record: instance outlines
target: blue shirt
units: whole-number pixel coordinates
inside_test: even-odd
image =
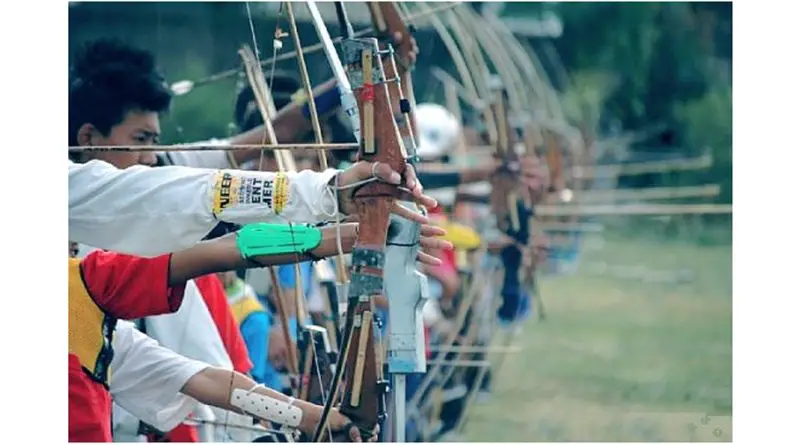
[[[264,312],[254,312],[248,316],[240,325],[240,331],[247,348],[250,359],[253,364],[251,375],[256,382],[274,388],[266,379],[266,371],[268,345],[267,340],[269,333],[271,323],[268,314]]]
[[[279,391],[283,390],[283,384],[281,379],[281,375],[272,365],[268,359],[268,343],[264,349],[263,360],[259,360],[264,373],[262,383],[266,386]],[[277,274],[280,287],[286,289],[293,289],[295,286],[295,268],[293,264],[288,265],[278,266]],[[301,277],[304,295],[307,297],[311,289],[313,273],[313,262],[300,263]],[[297,322],[296,317],[290,317],[289,322],[289,332],[293,342],[296,344],[297,340]],[[267,339],[274,323],[275,314],[269,314],[267,321],[266,332],[263,337]],[[267,304],[267,297],[259,294],[258,298],[263,304]],[[256,358],[251,356],[255,370]],[[254,380],[258,381],[254,374]]]
[[[266,316],[263,320],[267,323],[264,325],[265,331],[263,337],[265,342],[264,353],[261,359],[257,359],[251,355],[251,359],[254,363],[254,367],[252,373],[253,377],[256,382],[261,383],[270,388],[278,391],[282,391],[284,386],[280,374],[269,361],[268,356],[268,344],[266,341],[273,325],[273,315],[261,313]],[[297,322],[295,317],[291,317],[289,321],[289,331],[293,342],[296,343]],[[256,377],[256,368],[261,372],[262,379],[260,382]],[[249,341],[244,333],[244,323],[241,329],[246,343]],[[246,323],[252,316],[245,320]]]
[[[262,312],[257,312],[248,316],[241,325],[240,330],[247,347],[250,358],[254,366],[251,371],[251,375],[255,381],[275,390],[279,391],[283,390],[280,373],[272,366],[268,359],[268,337],[273,325],[273,315]],[[290,333],[293,341],[296,342],[297,321],[293,316],[289,321]]]
[[[292,289],[295,287],[295,268],[293,264],[278,266],[278,280],[281,287]],[[313,262],[304,262],[299,264],[301,273],[302,285],[304,296],[308,297],[312,286],[313,268]]]

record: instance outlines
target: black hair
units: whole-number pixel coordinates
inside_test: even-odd
[[[101,39],[84,45],[75,57],[69,73],[69,146],[77,145],[77,134],[82,124],[91,123],[102,135],[108,135],[112,128],[124,120],[126,114],[132,110],[137,110],[162,113],[168,110],[171,102],[172,94],[162,75],[156,70],[153,54],[147,51],[133,47],[115,39]]]
[[[248,111],[248,105],[255,100],[254,93],[249,84],[245,83],[238,92],[234,108],[234,120],[236,124],[242,132],[250,130],[264,123],[260,113],[256,110]],[[271,76],[266,77],[268,81],[272,78],[270,89],[276,109],[279,110],[290,103],[292,100],[292,95],[300,89],[302,85],[295,77],[288,73],[281,71],[277,71]]]

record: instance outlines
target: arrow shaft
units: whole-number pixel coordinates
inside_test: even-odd
[[[313,149],[336,150],[351,150],[358,149],[359,145],[355,143],[325,144],[307,143],[305,144],[259,144],[237,145],[215,145],[211,144],[207,145],[197,144],[157,145],[127,146],[91,146],[79,147],[73,146],[69,147],[69,153],[84,152],[169,152],[192,151],[233,151],[256,150],[304,150]]]

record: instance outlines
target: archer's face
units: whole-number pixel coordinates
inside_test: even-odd
[[[158,145],[160,136],[160,125],[158,113],[154,112],[129,111],[122,122],[112,127],[107,137],[92,127],[88,129],[82,128],[79,137],[79,142],[83,145],[106,146],[125,146]],[[150,152],[103,152],[89,155],[87,160],[92,159],[99,159],[107,162],[118,168],[123,169],[135,165],[154,165],[156,161],[155,153]]]

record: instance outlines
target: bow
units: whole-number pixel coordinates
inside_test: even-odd
[[[309,393],[319,394],[321,401],[326,402],[324,387],[329,384],[332,377],[333,370],[329,369],[330,363],[328,359],[336,357],[336,350],[332,347],[338,337],[338,332],[333,313],[333,306],[328,298],[324,307],[325,327],[327,342],[321,342],[326,352],[322,357],[315,351],[319,341],[313,340],[313,333],[309,327],[305,327],[307,335],[306,346],[306,352],[303,358],[304,365],[300,396],[306,400]],[[320,146],[324,145],[319,116],[317,109],[301,43],[296,20],[291,2],[286,2],[285,6],[287,11],[298,62],[298,67],[302,81],[304,97],[308,100],[309,111],[315,143]],[[336,290],[341,289],[347,285],[347,275],[343,253],[341,249],[335,259],[335,266]],[[327,155],[324,149],[317,150],[319,166],[322,171],[328,170]],[[310,375],[312,367],[324,373],[324,377],[317,380],[311,380]],[[298,266],[296,273],[296,281],[300,279]],[[298,296],[298,301],[302,300],[302,296]],[[338,294],[336,300],[338,306]]]
[[[526,104],[533,104],[532,93],[537,92],[537,96],[543,96],[541,87],[531,88],[525,85],[524,77],[514,70],[515,58],[504,49],[499,36],[485,29],[485,23],[474,20],[474,13],[468,8],[457,8],[448,14],[452,36],[437,18],[429,17],[454,60],[455,64],[465,86],[455,89],[468,104],[480,104],[479,93],[476,83],[485,87],[480,92],[483,98],[494,99],[490,117],[495,119],[494,125],[486,125],[490,142],[495,146],[497,156],[504,160],[506,165],[513,163],[516,154],[512,149],[515,139],[521,138],[520,129],[521,120]],[[494,209],[498,215],[498,225],[517,235],[517,244],[527,244],[532,218],[523,227],[518,214],[529,217],[531,200],[519,201],[513,196],[514,184],[506,171],[493,180]],[[532,272],[524,275],[525,283],[520,282],[521,255],[517,246],[512,246],[504,252],[506,273],[502,293],[511,298],[506,298],[507,308],[515,312],[521,285],[531,286]],[[501,86],[511,94],[496,90],[493,98],[486,87],[488,83],[489,64],[484,59],[485,54],[502,80]],[[433,371],[423,383],[420,393],[414,397],[417,402],[435,374]],[[460,324],[466,298],[462,300],[457,320]],[[480,382],[488,368],[484,367],[480,370],[476,381]],[[530,154],[534,147],[526,136],[526,149]],[[443,383],[452,373],[452,367],[444,375]],[[471,324],[467,334],[474,334],[474,323]],[[473,83],[472,76],[478,78],[483,73],[483,78]],[[472,66],[472,74],[466,69],[469,62]],[[464,54],[458,49],[457,38]],[[485,113],[484,120],[490,122]],[[444,345],[449,347],[450,339]],[[467,335],[467,340],[471,340],[471,335]],[[452,360],[458,360],[457,354]]]
[[[298,340],[306,345],[306,354],[302,356],[303,376],[299,378],[301,364],[289,330],[289,318],[286,306],[288,302],[281,288],[274,268],[268,269],[274,292],[274,300],[277,307],[288,355],[287,367],[291,378],[293,393],[307,400],[311,394],[322,396],[323,400],[325,395],[318,390],[325,385],[321,380],[314,388],[311,379],[312,367],[316,366],[316,373],[321,379],[325,374],[325,365],[331,351],[326,341],[331,336],[335,337],[335,327],[327,326],[332,332],[305,323],[306,314],[299,255],[294,266],[295,283],[294,294],[294,305],[297,322],[304,334],[298,335]],[[250,4],[246,3],[247,14],[253,41],[253,50],[244,45],[239,51],[247,79],[253,91],[254,98],[264,126],[264,143],[268,142],[273,146],[277,146],[278,142],[272,123],[272,118],[276,112],[270,89],[262,72],[257,39],[250,9]],[[320,166],[327,168],[326,157],[317,113],[315,107],[296,24],[290,3],[283,5],[287,10],[298,59],[298,64],[306,95],[310,100],[312,123],[316,138],[315,148],[319,149]],[[297,171],[294,159],[289,151],[278,149],[273,152],[279,171],[276,181],[283,180],[282,172]],[[274,35],[273,45],[275,54],[282,45],[280,39],[288,35],[280,29],[278,21]],[[263,170],[264,149],[259,159],[259,170]],[[316,352],[321,346],[327,354],[321,355]],[[343,255],[340,249],[339,261]]]
[[[482,283],[486,282],[481,269],[475,266],[470,284],[462,286],[462,292],[456,303],[451,324],[452,328],[440,344],[439,351],[445,351],[445,360],[438,360],[424,378],[410,402],[411,406],[419,407],[417,415],[430,411],[433,417],[438,417],[438,412],[443,402],[443,387],[447,384],[460,381],[460,377],[450,380],[457,368],[453,364],[458,362],[463,351],[460,347],[455,353],[448,353],[461,334],[464,334],[459,343],[467,344],[476,332],[476,323],[468,322],[468,316],[482,289]],[[495,141],[497,136],[493,115],[489,109],[483,106],[484,102],[481,98],[487,97],[485,84],[479,77],[484,68],[474,54],[466,52],[465,40],[458,30],[452,27],[452,35],[440,18],[428,13],[428,18],[441,38],[452,58],[464,85],[463,89],[468,103],[479,106],[482,113],[490,140]],[[424,428],[422,440],[428,440],[434,428]],[[432,10],[425,3],[417,3],[423,13]],[[485,251],[485,247],[474,256],[479,260]],[[463,53],[453,36],[457,37],[465,50]],[[452,13],[447,11],[446,15],[450,17],[452,26]],[[463,274],[465,278],[469,278],[469,274]],[[459,386],[456,383],[450,386]]]
[[[385,416],[385,394],[389,384],[383,378],[381,354],[376,350],[375,328],[373,324],[375,313],[373,299],[384,293],[383,272],[391,210],[398,195],[397,187],[373,181],[358,187],[352,192],[361,228],[352,254],[347,311],[339,358],[322,416],[312,440],[320,441],[343,378],[341,413],[352,419],[364,438],[370,437],[378,424]],[[389,77],[389,66],[393,66],[392,52],[381,51],[376,38],[355,38],[343,4],[336,3],[338,19],[346,35],[341,43],[344,69],[339,65],[338,56],[314,2],[308,2],[315,26],[337,77],[343,97],[343,106],[348,109],[346,96],[351,86],[357,102],[357,111],[353,108],[348,115],[358,118],[357,137],[360,143],[358,160],[387,163],[394,171],[405,172],[408,155],[399,135],[395,120],[391,92],[395,79]]]
[[[553,97],[550,85],[539,77],[533,62],[535,54],[528,58],[513,34],[496,17],[480,21],[475,13],[465,8],[458,11],[470,27],[480,29],[478,40],[492,59],[498,74],[502,77],[504,86],[508,87],[509,96],[499,96],[519,99],[508,101],[508,107],[497,106],[499,128],[502,134],[504,127],[508,128],[507,132],[520,140],[526,153],[536,155],[537,147],[541,147],[542,135],[539,127],[547,126],[549,131],[554,125],[550,119],[563,119],[557,102],[546,100]],[[516,310],[515,303],[523,301],[515,299],[523,288],[528,288],[535,295],[540,319],[544,314],[544,306],[538,293],[535,278],[535,262],[531,263],[528,268],[521,268],[519,246],[510,246],[504,250],[503,257],[506,268],[503,287],[504,303],[500,310],[509,309],[510,315]],[[519,245],[527,245],[527,238],[534,234],[534,217],[531,206],[535,201],[532,196],[526,196],[524,201],[516,202],[509,200],[508,204],[511,209],[510,224],[515,230],[515,238]],[[557,146],[553,144],[554,138],[549,137],[546,157],[550,171],[555,173],[556,187],[563,188],[561,181],[561,161]],[[467,410],[477,390],[475,386],[467,399],[466,405],[455,430],[460,432],[467,417]],[[527,221],[526,225],[517,224],[512,210],[517,203]],[[506,347],[511,342],[515,331],[508,331],[503,343]],[[479,383],[489,368],[481,368],[476,379]],[[477,24],[489,21],[492,26],[480,28]],[[497,364],[494,372],[499,372],[502,362]],[[514,269],[523,271],[522,276],[514,273]],[[510,53],[516,51],[516,57]],[[519,76],[519,72],[527,75]],[[563,125],[555,127],[562,129]]]

